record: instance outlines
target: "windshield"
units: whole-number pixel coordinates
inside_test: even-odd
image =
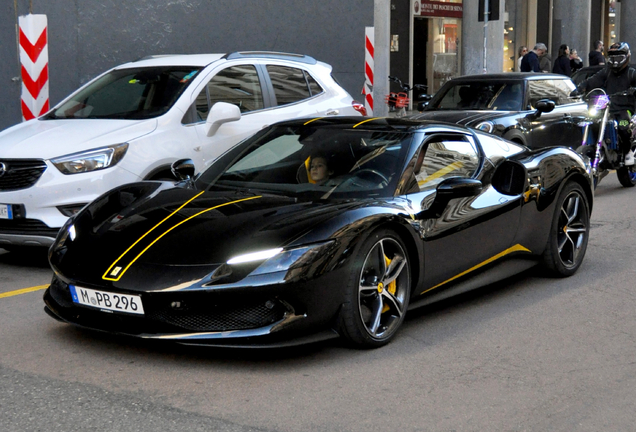
[[[165,67],[154,67],[114,70],[106,74],[71,96],[71,98],[50,112],[44,119],[146,119],[160,116],[168,111],[201,68],[181,66],[167,66]]]
[[[502,82],[498,83],[488,82],[479,82],[465,83],[457,82],[442,88],[428,106],[426,110],[485,110],[508,111],[520,111],[523,103],[523,82]]]
[[[216,168],[214,163],[197,181],[197,189],[221,188],[232,189],[247,189],[292,196],[304,195],[311,199],[381,197],[393,196],[400,176],[413,134],[406,132],[389,132],[337,127],[313,127],[309,126],[289,127],[275,127],[245,142],[242,147],[227,155],[224,159],[232,159],[225,170]]]

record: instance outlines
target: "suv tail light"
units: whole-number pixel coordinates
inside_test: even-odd
[[[362,114],[363,116],[367,116],[367,111],[364,105],[361,103],[354,100],[353,99],[352,104],[353,108],[358,112]]]

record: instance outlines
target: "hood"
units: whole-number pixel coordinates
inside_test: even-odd
[[[360,203],[297,202],[294,198],[240,192],[203,192],[175,187],[171,183],[143,182],[117,188],[92,203],[72,220],[76,235],[74,240],[67,238],[62,246],[54,244],[50,257],[53,268],[67,279],[98,286],[112,283],[115,287],[152,290],[203,277],[232,258],[243,254],[312,241],[303,237],[329,219],[353,207],[358,207]]]
[[[486,120],[490,120],[492,121],[510,115],[510,112],[485,110],[481,111],[453,110],[433,110],[429,111],[425,111],[412,117],[413,118],[419,120],[428,120],[441,121],[468,126],[474,126],[480,122]]]
[[[46,120],[34,119],[14,126],[0,133],[0,158],[26,158],[49,159],[77,152],[130,141],[155,130],[157,123],[157,119],[152,119],[140,121],[130,120],[97,120],[93,119],[55,120]]]

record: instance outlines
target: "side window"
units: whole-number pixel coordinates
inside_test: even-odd
[[[267,65],[267,70],[271,80],[278,106],[286,105],[306,99],[311,96],[307,81],[303,70],[289,67],[272,65]]]
[[[313,77],[306,71],[304,71],[306,79],[310,89],[311,95],[312,96],[318,95],[324,91],[323,89]]]
[[[473,143],[465,135],[435,135],[424,142],[414,165],[414,176],[420,191],[430,190],[446,178],[457,177],[471,178],[479,168],[479,156]]]
[[[574,101],[569,98],[569,95],[575,88],[574,84],[569,80],[554,80],[553,82],[555,86],[557,94],[558,101],[554,101],[559,105],[564,105],[574,103]]]
[[[243,65],[239,66],[233,66],[222,70],[213,77],[204,89],[197,97],[195,103],[197,115],[200,120],[206,121],[210,108],[217,102],[225,102],[233,104],[240,108],[241,113],[244,113],[264,108],[263,98],[261,85],[255,67],[251,65]]]
[[[528,100],[532,110],[536,106],[536,102],[543,99],[548,99],[552,100],[556,103],[558,103],[558,99],[556,89],[550,80],[545,80],[538,81],[529,81],[529,89],[528,87],[529,95]]]

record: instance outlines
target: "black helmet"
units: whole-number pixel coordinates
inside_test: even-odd
[[[618,42],[611,45],[608,51],[608,63],[613,70],[617,72],[625,68],[629,64],[631,55],[630,49],[629,45],[625,42]]]

